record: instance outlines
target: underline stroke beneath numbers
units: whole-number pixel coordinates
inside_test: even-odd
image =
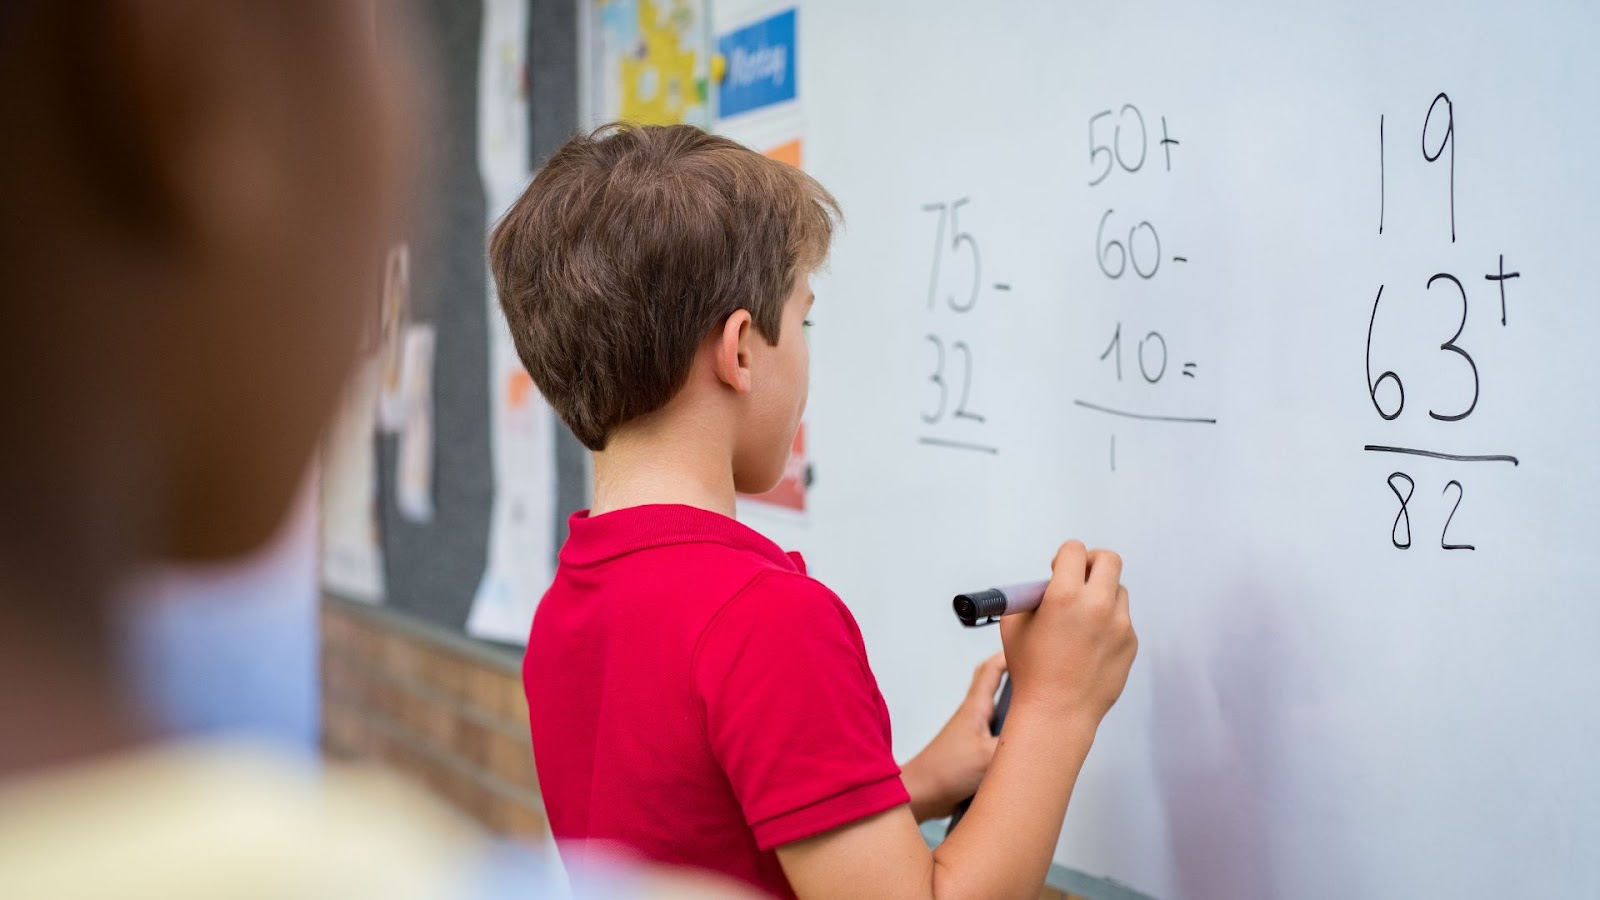
[[[1150,414],[1136,412],[1108,407],[1092,403],[1079,399],[1074,399],[1074,405],[1106,414],[1139,420],[1187,424],[1217,424],[1217,419],[1206,417],[1192,417]]]
[[[1363,449],[1369,452],[1389,453],[1409,455],[1459,462],[1507,462],[1517,467],[1521,463],[1516,456],[1505,454],[1454,454],[1413,448],[1379,445],[1365,445]]]
[[[995,447],[973,443],[945,439],[941,438],[924,436],[919,439],[919,443],[925,445],[952,449],[956,449],[997,455],[998,451]]]

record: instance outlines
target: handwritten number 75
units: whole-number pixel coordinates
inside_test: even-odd
[[[981,261],[977,242],[971,234],[962,230],[959,221],[959,209],[970,202],[970,197],[962,197],[950,203],[932,203],[923,205],[922,209],[927,212],[938,212],[939,216],[928,291],[928,309],[933,310],[937,304],[941,258],[947,253],[945,239],[947,220],[951,235],[947,251],[953,255],[965,251],[971,256],[972,274],[970,287],[963,303],[953,292],[947,296],[947,301],[953,312],[964,313],[972,310],[976,303],[981,282]]]

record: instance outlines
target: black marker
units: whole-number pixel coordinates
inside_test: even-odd
[[[993,624],[1002,616],[1036,609],[1042,600],[1048,581],[1038,581],[961,594],[954,597],[953,606],[956,615],[965,626],[970,627]]]

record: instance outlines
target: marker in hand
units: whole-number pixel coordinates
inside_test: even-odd
[[[994,624],[1003,616],[1036,609],[1041,603],[1048,581],[1038,581],[960,594],[953,598],[954,612],[964,626],[971,627]]]

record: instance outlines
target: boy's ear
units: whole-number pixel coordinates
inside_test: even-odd
[[[753,333],[752,317],[748,311],[741,309],[729,316],[715,341],[713,365],[718,379],[740,394],[749,394],[752,385],[751,356],[749,343]]]

